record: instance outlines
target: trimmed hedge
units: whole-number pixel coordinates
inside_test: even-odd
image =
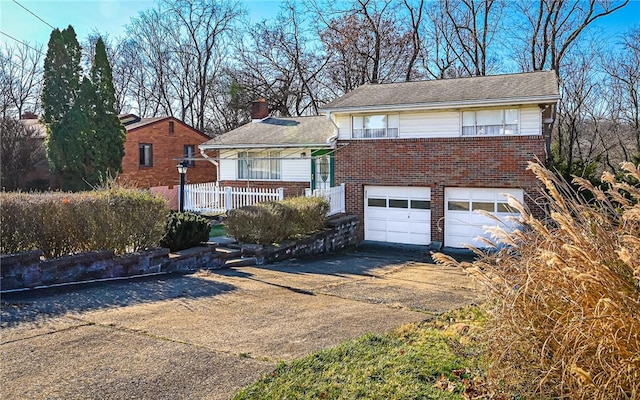
[[[210,225],[209,221],[203,217],[192,213],[186,212],[182,213],[171,211],[169,214],[166,222],[165,235],[159,244],[163,247],[167,247],[172,251],[177,251],[200,245],[201,242],[205,242],[209,239]]]
[[[296,197],[274,202],[266,202],[229,211],[225,223],[228,234],[241,243],[271,244],[280,242],[286,239],[301,235],[312,233],[324,227],[326,222],[326,216],[330,206],[326,200],[316,197]]]
[[[132,189],[115,188],[106,190],[79,193],[51,192],[38,194],[32,193],[0,193],[0,251],[5,254],[37,249],[41,249],[46,257],[54,257],[96,250],[112,250],[117,254],[137,251],[157,246],[164,234],[165,220],[168,211],[165,200],[149,193]]]

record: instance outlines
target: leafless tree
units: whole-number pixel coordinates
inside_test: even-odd
[[[42,87],[42,75],[43,47],[39,45],[30,45],[26,43],[13,46],[5,44],[0,50],[0,105],[2,109],[2,117],[10,116],[18,118],[26,111],[38,112],[40,105],[40,94]]]
[[[580,37],[593,22],[622,8],[628,4],[630,0],[539,0],[535,3],[529,0],[522,0],[517,5],[518,15],[522,15],[523,19],[522,23],[518,24],[516,38],[521,41],[521,48],[526,57],[521,57],[520,61],[525,63],[520,67],[524,70],[541,70],[550,69],[555,70],[558,76],[562,78],[561,69],[567,56]]]
[[[0,163],[1,167],[0,172],[1,187],[5,190],[16,190],[20,188],[22,178],[25,173],[33,169],[37,163],[45,159],[44,148],[42,144],[42,139],[37,129],[23,125],[17,118],[3,117],[0,120]]]
[[[140,68],[130,81],[129,98],[138,99],[135,103],[143,115],[173,115],[201,130],[205,129],[207,112],[206,108],[211,92],[212,84],[222,67],[226,53],[229,48],[228,37],[234,24],[243,12],[239,2],[232,0],[223,0],[212,2],[201,0],[163,0],[157,8],[143,12],[130,23],[128,32],[129,40],[122,50],[123,55],[130,57],[135,66]]]
[[[621,49],[605,57],[603,63],[603,67],[608,76],[608,83],[613,91],[606,98],[611,104],[611,119],[619,121],[622,130],[626,132],[626,139],[621,139],[624,157],[626,161],[630,160],[633,153],[640,156],[640,27],[634,27],[623,37]]]

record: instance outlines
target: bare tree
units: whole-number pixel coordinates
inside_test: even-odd
[[[33,169],[37,163],[46,159],[44,149],[39,131],[36,128],[24,126],[18,119],[6,117],[0,118],[0,175],[1,185],[4,190],[16,190],[20,188],[21,182],[25,173]]]
[[[608,82],[612,90],[611,95],[606,97],[612,104],[610,118],[619,122],[626,138],[620,139],[625,161],[630,161],[632,153],[640,154],[640,27],[634,27],[623,37],[621,49],[615,53],[604,58],[603,66],[608,76]]]
[[[439,6],[443,8],[443,13],[451,25],[453,35],[443,37],[449,42],[449,46],[467,75],[472,76],[485,76],[491,68],[490,50],[489,48],[499,30],[504,4],[501,0],[442,0]]]
[[[518,14],[523,16],[524,20],[520,25],[516,37],[523,42],[522,50],[529,56],[520,60],[527,63],[520,66],[524,70],[543,70],[550,69],[555,70],[558,76],[562,77],[561,70],[565,59],[582,34],[593,22],[622,8],[628,4],[630,0],[540,0],[536,3],[529,0],[521,0],[517,8]]]
[[[213,2],[201,0],[163,0],[156,9],[145,11],[132,21],[128,28],[129,40],[122,50],[139,69],[129,82],[129,96],[143,115],[173,115],[201,130],[205,130],[208,100],[210,96],[211,82],[215,79],[223,64],[228,46],[228,36],[235,22],[243,13],[238,1],[224,0]],[[123,73],[128,73],[123,67]]]
[[[27,44],[11,46],[5,44],[0,51],[0,91],[2,111],[2,117],[14,116],[19,118],[25,111],[38,112],[40,105],[40,93],[42,89],[42,75],[43,49],[42,45],[31,45]]]

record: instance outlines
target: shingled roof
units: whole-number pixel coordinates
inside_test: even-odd
[[[539,71],[536,72],[450,79],[380,84],[369,84],[363,85],[324,106],[322,111],[334,111],[338,110],[388,108],[414,106],[446,106],[457,105],[523,101],[530,102],[555,102],[559,97],[558,82],[554,71]]]
[[[336,127],[331,120],[324,116],[307,116],[305,117],[296,117],[278,118],[270,117],[263,120],[248,123],[240,127],[212,139],[199,146],[204,149],[247,148],[258,147],[298,147],[302,146],[327,147],[331,145],[331,138],[335,136]]]

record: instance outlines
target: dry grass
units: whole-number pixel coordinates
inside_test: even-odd
[[[640,187],[616,182],[612,175],[606,174],[601,178],[610,188],[606,193],[579,179],[573,181],[581,187],[580,193],[575,193],[568,184],[538,164],[528,166],[546,187],[545,199],[548,204],[548,221],[538,220],[514,200],[510,204],[521,211],[525,229],[509,233],[495,229],[496,240],[510,246],[491,255],[482,254],[477,262],[461,264],[485,282],[496,300],[492,319],[488,324],[488,377],[511,394],[524,398],[619,399],[640,399]],[[638,168],[627,162],[623,167],[628,177],[640,180]],[[588,202],[582,197],[583,191],[590,192],[596,200]],[[438,262],[455,263],[452,259],[436,254]]]

